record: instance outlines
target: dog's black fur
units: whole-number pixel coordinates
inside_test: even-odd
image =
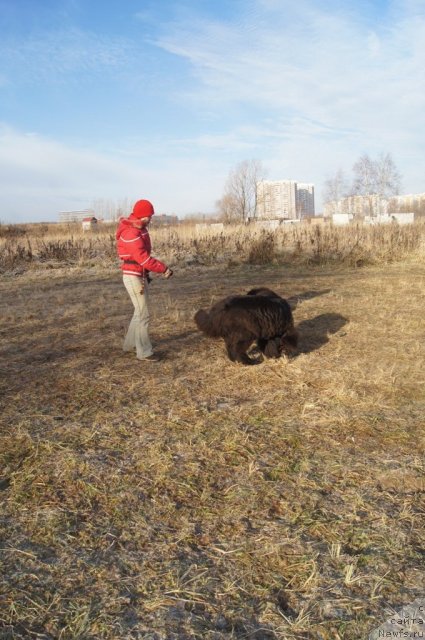
[[[296,351],[298,340],[298,335],[293,322],[292,312],[288,302],[270,289],[264,288],[251,289],[246,295],[230,296],[218,302],[207,311],[202,309],[195,314],[194,319],[198,328],[209,337],[220,337],[224,339],[229,359],[247,365],[255,364],[259,361],[251,359],[246,352],[255,340],[259,349],[267,358],[278,358],[284,353],[291,354]]]

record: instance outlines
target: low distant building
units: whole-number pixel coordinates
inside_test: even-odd
[[[59,212],[58,217],[59,222],[64,223],[69,223],[82,222],[84,218],[89,218],[94,217],[94,209],[84,209],[86,210],[66,211]]]
[[[369,216],[364,218],[364,224],[398,224],[402,225],[407,224],[412,224],[415,219],[415,214],[412,212],[403,212],[399,213],[392,213],[371,217]]]
[[[92,216],[93,217],[89,217],[83,218],[82,223],[82,227],[83,231],[88,231],[93,230],[97,228],[97,221],[96,217]]]
[[[415,214],[412,212],[404,212],[400,213],[385,213],[374,215],[366,215],[358,218],[351,213],[334,213],[330,218],[333,224],[338,226],[345,225],[352,223],[357,223],[369,225],[394,224],[398,224],[402,225],[407,224],[412,224],[415,219]]]
[[[357,221],[366,218],[374,218],[396,213],[410,213],[414,212],[417,215],[425,215],[425,193],[419,193],[417,194],[397,195],[389,198],[385,198],[378,194],[360,195],[352,195],[336,200],[326,202],[324,206],[324,217],[331,218],[334,214],[347,213],[352,214]]]
[[[327,202],[324,206],[324,213],[325,217],[331,217],[337,214],[346,213],[351,214],[354,218],[359,219],[368,216],[375,216],[387,213],[388,201],[376,194],[371,194],[369,195],[356,195],[348,196],[338,200]]]
[[[332,214],[331,219],[333,224],[339,226],[348,225],[353,219],[353,214],[349,213],[336,213]]]
[[[408,212],[415,211],[425,206],[425,193],[420,193],[416,194],[412,194],[400,195],[394,196],[389,199],[389,209],[392,213],[393,211]]]
[[[401,212],[399,213],[395,212],[397,213],[392,213],[388,214],[388,216],[391,220],[396,222],[400,224],[412,224],[415,220],[415,213],[413,212]]]

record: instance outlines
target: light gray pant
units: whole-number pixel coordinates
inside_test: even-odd
[[[137,358],[142,359],[152,355],[153,351],[148,332],[149,321],[148,296],[148,285],[147,280],[142,277],[123,274],[123,282],[134,306],[134,313],[129,326],[124,340],[123,351],[132,351],[135,347]],[[142,289],[145,293],[140,293]]]

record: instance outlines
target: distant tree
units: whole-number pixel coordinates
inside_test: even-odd
[[[216,206],[218,213],[220,221],[221,221],[227,224],[233,223],[240,222],[240,216],[239,203],[233,195],[229,194],[225,194],[221,199],[216,202]]]
[[[380,199],[388,198],[399,193],[401,181],[401,177],[391,156],[389,153],[382,154],[374,161],[366,154],[360,157],[353,166],[354,177],[352,190],[354,195],[361,195],[369,198],[369,213],[373,215],[373,200],[372,196],[376,196]]]
[[[390,153],[386,154],[381,154],[375,162],[375,171],[376,191],[379,196],[387,198],[399,194],[401,183],[401,175],[397,169]]]
[[[121,216],[125,216],[129,214],[131,210],[131,206],[127,197],[118,200],[103,198],[98,198],[92,201],[91,206],[97,217],[109,220],[118,220]]]
[[[353,187],[353,193],[359,195],[369,195],[373,194],[384,198],[388,198],[399,193],[401,181],[401,176],[391,156],[388,152],[379,156],[377,160],[373,160],[366,154],[359,158],[353,167],[354,176]]]
[[[222,220],[228,222],[245,222],[254,215],[256,207],[256,183],[264,177],[264,170],[262,164],[259,160],[252,159],[241,162],[230,172],[225,185],[223,197],[217,203],[217,207]]]
[[[352,195],[362,195],[364,196],[376,194],[376,169],[374,161],[370,158],[368,154],[364,154],[357,160],[353,166],[353,172],[354,176],[353,178]]]
[[[349,189],[348,182],[344,173],[341,167],[334,175],[325,180],[323,191],[323,200],[325,203],[339,200],[344,197],[348,195]]]

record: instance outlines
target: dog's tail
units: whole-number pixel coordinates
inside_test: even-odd
[[[218,334],[214,331],[214,328],[211,322],[210,315],[203,309],[201,309],[195,313],[194,319],[195,323],[199,330],[206,334],[207,336],[212,337],[217,337]]]

